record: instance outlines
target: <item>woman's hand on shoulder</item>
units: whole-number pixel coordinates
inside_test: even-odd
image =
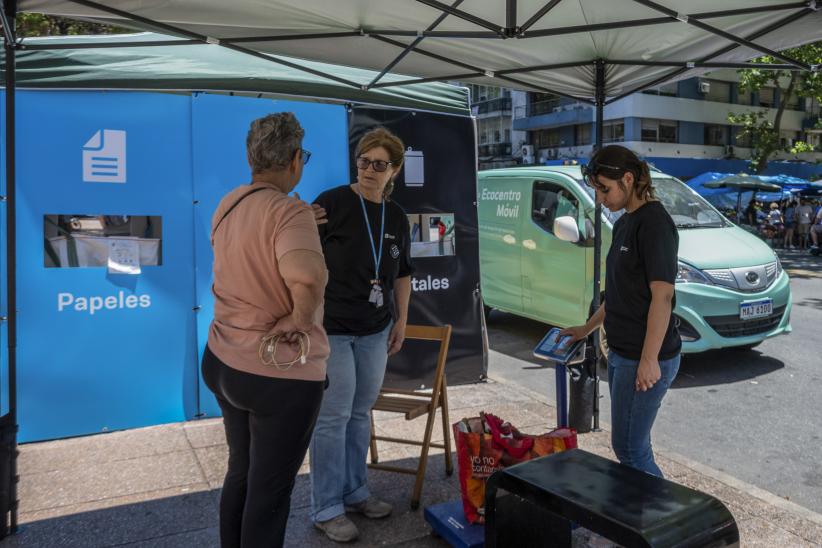
[[[326,210],[318,204],[309,204],[301,199],[298,193],[294,192],[294,197],[312,208],[315,220],[317,225],[324,224],[328,222]]]

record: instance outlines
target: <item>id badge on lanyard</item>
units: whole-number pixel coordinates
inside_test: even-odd
[[[379,238],[375,246],[375,244],[365,204],[364,198],[358,193],[372,250],[372,255],[374,260],[375,272],[374,278],[370,281],[371,287],[368,302],[378,308],[384,306],[384,300],[383,289],[380,283],[379,274],[379,269],[381,262],[383,247],[382,243],[384,236],[385,210],[385,201],[383,200],[381,206],[381,222]],[[379,247],[379,252],[376,251]]]

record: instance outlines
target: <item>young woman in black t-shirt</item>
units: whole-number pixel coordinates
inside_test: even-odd
[[[678,232],[671,217],[655,197],[647,164],[625,147],[607,146],[595,153],[583,171],[586,181],[596,192],[596,199],[611,211],[626,210],[613,226],[612,242],[606,261],[605,301],[585,325],[566,329],[564,333],[576,340],[586,337],[604,323],[609,345],[608,374],[612,411],[612,446],[620,462],[661,477],[662,473],[655,463],[650,438],[651,430],[662,400],[679,369],[681,342],[672,314],[675,304],[675,283],[678,270]]]
[[[324,325],[329,337],[330,355],[327,362],[328,387],[325,393],[310,447],[312,520],[330,539],[340,542],[350,541],[358,537],[358,529],[345,512],[358,512],[369,518],[381,518],[391,514],[391,505],[374,497],[368,490],[366,457],[371,435],[370,413],[381,388],[388,356],[399,351],[403,344],[411,289],[410,234],[408,219],[401,207],[388,199],[395,178],[403,164],[404,147],[401,140],[383,127],[365,133],[356,149],[357,182],[328,190],[316,198],[315,205],[327,214],[327,222],[318,226],[329,275],[325,293]]]

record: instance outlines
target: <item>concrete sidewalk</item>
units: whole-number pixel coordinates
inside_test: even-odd
[[[20,458],[20,533],[0,543],[1,547],[197,547],[218,546],[218,498],[228,456],[220,420],[209,419],[22,446]],[[743,546],[783,547],[822,546],[822,516],[714,470],[657,448],[658,463],[668,478],[716,496],[730,508],[739,525]],[[538,394],[490,378],[488,383],[449,388],[452,422],[484,410],[495,413],[530,434],[549,431],[556,422],[555,409]],[[431,536],[421,511],[411,511],[408,504],[414,478],[409,476],[371,470],[370,483],[373,492],[395,504],[395,513],[387,519],[374,521],[353,517],[362,531],[358,546],[444,547],[445,543]],[[309,523],[308,467],[306,462],[296,480],[286,546],[335,546]],[[459,498],[458,476],[445,477],[442,450],[434,450],[429,462],[421,506]],[[380,414],[376,418],[377,430],[394,435],[422,434],[424,419],[408,422],[399,416]],[[380,461],[409,465],[415,463],[415,447],[380,444]],[[612,459],[608,432],[579,435],[580,447]],[[442,433],[435,430],[435,437],[441,441]]]

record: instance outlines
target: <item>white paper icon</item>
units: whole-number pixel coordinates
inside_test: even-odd
[[[126,131],[118,130],[103,129],[96,132],[83,147],[83,182],[122,183],[126,183]]]
[[[405,153],[404,167],[405,175],[404,180],[407,187],[422,187],[424,184],[424,156],[422,151],[415,151],[409,146]]]
[[[109,245],[108,270],[110,274],[130,274],[135,275],[141,273],[140,262],[140,253],[139,242],[136,240],[110,238]]]

